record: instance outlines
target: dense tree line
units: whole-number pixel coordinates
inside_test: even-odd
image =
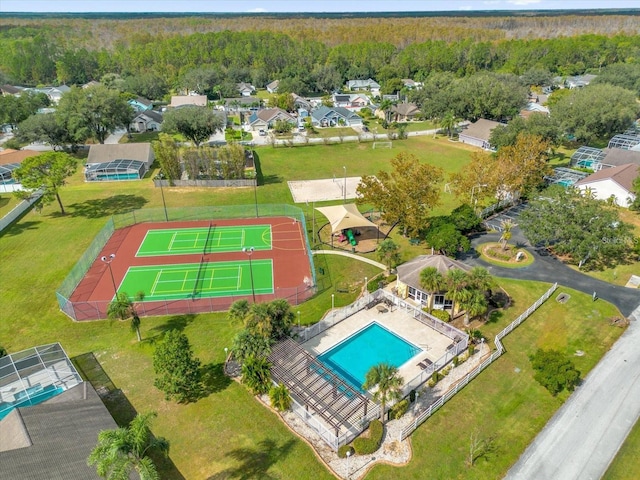
[[[153,34],[144,32],[106,48],[82,47],[54,35],[47,26],[39,29],[8,26],[0,35],[0,72],[13,83],[33,85],[53,82],[79,84],[109,76],[122,82],[121,86],[136,94],[157,98],[176,87],[190,88],[215,98],[233,93],[235,82],[248,81],[261,88],[274,79],[280,79],[282,90],[301,92],[329,92],[344,84],[347,79],[374,77],[382,84],[402,78],[427,79],[435,72],[450,72],[456,79],[486,71],[532,76],[535,71],[544,75],[573,75],[619,63],[629,62],[640,57],[640,36],[618,36],[588,35],[563,38],[478,41],[474,39],[430,40],[399,45],[387,38],[383,41],[360,41],[364,36],[354,36],[347,42],[328,44],[325,34],[311,38],[298,38],[290,34],[273,31],[225,31],[179,35]],[[619,80],[623,76],[612,70],[609,75]]]

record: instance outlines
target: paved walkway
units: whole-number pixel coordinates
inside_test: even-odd
[[[355,254],[347,252],[336,250],[316,250],[311,252],[314,255],[323,254],[338,255],[347,257],[367,263],[377,267],[383,270],[387,269],[386,265],[371,259]]]
[[[640,318],[640,306],[631,316],[631,323],[629,328],[585,379],[583,383],[554,416],[507,474],[506,480],[596,480],[602,477],[640,415]]]

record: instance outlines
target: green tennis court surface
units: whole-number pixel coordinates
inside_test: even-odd
[[[252,295],[251,275],[253,279],[255,295],[274,293],[273,268],[272,259],[258,259],[251,262],[247,261],[222,262],[147,266],[134,266],[129,268],[118,290],[133,295],[141,291],[145,294],[144,301],[170,300],[192,298],[222,297],[236,295]]]
[[[232,226],[221,226],[211,225],[211,227],[175,229],[154,229],[148,231],[139,248],[136,256],[140,257],[203,253],[231,252],[239,251],[244,247],[252,247],[256,250],[268,250],[272,248],[271,225]]]

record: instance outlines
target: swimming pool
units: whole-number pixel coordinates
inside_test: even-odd
[[[26,390],[17,392],[12,402],[0,402],[0,420],[6,416],[14,409],[18,407],[24,407],[36,405],[42,403],[51,398],[65,391],[65,389],[54,385],[50,385],[43,387],[36,385],[26,389]]]
[[[344,340],[319,356],[318,359],[335,373],[358,391],[363,391],[362,386],[365,381],[366,374],[372,366],[384,362],[398,368],[419,353],[421,349],[395,334],[376,322],[373,322]]]

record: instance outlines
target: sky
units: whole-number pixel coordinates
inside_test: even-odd
[[[0,12],[172,12],[217,12],[233,13],[270,12],[371,12],[398,11],[431,11],[508,10],[580,9],[617,8],[640,8],[639,0],[445,0],[405,0],[398,2],[387,0],[317,0],[313,2],[306,2],[298,0],[191,0],[184,2],[173,0],[108,0],[104,1],[90,0],[0,0]]]

